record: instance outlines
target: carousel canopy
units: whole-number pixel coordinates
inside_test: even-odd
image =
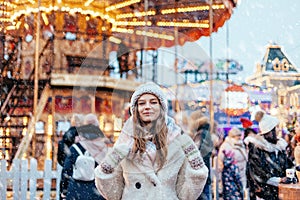
[[[45,37],[53,34],[57,37],[67,37],[74,40],[79,38],[88,39],[103,40],[108,38],[115,43],[125,43],[127,46],[153,48],[155,49],[162,46],[169,47],[175,44],[183,45],[187,41],[196,41],[202,36],[209,36],[211,31],[216,32],[230,17],[236,5],[236,0],[212,0],[212,6],[208,0],[121,0],[12,0],[0,1],[0,30],[2,34],[11,36],[20,35],[26,39],[34,38],[37,30],[37,21],[40,21],[41,30]],[[210,11],[212,11],[212,18],[213,20],[210,24]],[[41,20],[37,20],[39,15]]]

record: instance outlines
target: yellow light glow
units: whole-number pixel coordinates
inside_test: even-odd
[[[125,33],[133,34],[134,32],[134,30],[132,29],[120,28],[114,27],[113,26],[112,31],[116,32]]]
[[[6,128],[5,133],[6,131],[5,135],[8,136],[10,135],[10,128]]]
[[[24,26],[27,31],[29,29],[29,25],[26,23],[25,22]]]
[[[46,13],[42,13],[42,18],[44,22],[45,25],[47,26],[49,23]]]
[[[47,159],[51,159],[52,144],[51,143],[51,136],[47,136],[46,141],[46,157]]]
[[[22,132],[22,136],[25,136],[27,132],[27,128],[23,128]]]
[[[165,9],[161,10],[161,12],[163,15],[168,14],[176,13],[177,11],[177,13],[188,12],[194,12],[198,11],[209,10],[209,6],[207,5],[203,5],[205,6],[192,6],[180,8],[175,8]],[[215,10],[216,9],[223,9],[226,7],[222,4],[215,4],[211,7]]]
[[[25,127],[28,123],[28,117],[24,116],[23,119],[23,124]]]
[[[170,35],[163,34],[152,32],[143,31],[137,30],[136,33],[138,35],[140,35],[144,36],[157,38],[169,40],[174,40],[174,36]]]
[[[7,18],[0,18],[0,22],[11,22],[11,19]]]
[[[84,5],[87,6],[88,6],[95,0],[90,0],[86,1]]]
[[[109,36],[109,41],[114,43],[119,44],[121,43],[121,40],[118,38],[111,36],[110,38]]]
[[[50,113],[50,115],[48,115],[48,131],[47,131],[49,136],[53,135],[53,117]]]
[[[79,13],[83,15],[90,15],[94,17],[96,17],[98,16],[107,20],[112,23],[115,21],[114,18],[107,14],[104,14],[104,12],[101,12],[89,9],[85,9],[78,7],[69,7],[62,5],[56,6],[58,5],[54,6],[47,6],[49,7],[42,6],[38,9],[39,8],[29,8],[25,10],[23,10],[15,11],[12,16],[11,14],[10,20],[5,18],[8,22],[17,20],[21,15],[30,15],[30,13],[38,13],[39,11],[48,13],[52,11],[59,11],[73,13]],[[1,17],[0,20],[1,22]]]
[[[10,14],[10,12],[6,11],[0,11],[0,14],[3,16],[7,16],[7,18]],[[1,4],[0,3],[0,5],[1,5]]]
[[[7,1],[5,1],[0,4],[2,4],[6,7],[15,8],[18,6],[14,4]],[[18,4],[18,1],[17,2]],[[2,14],[2,11],[1,12]]]
[[[157,26],[165,26],[180,27],[186,27],[201,28],[209,28],[209,24],[204,23],[200,23],[184,22],[157,22]]]
[[[148,25],[146,26],[151,26],[152,23],[150,21],[144,22],[146,21],[115,21],[114,24],[116,26],[143,26]]]
[[[5,158],[8,159],[9,159],[9,151],[7,150],[5,150]]]
[[[19,29],[21,24],[21,21],[18,21],[16,25],[16,29]]]
[[[5,141],[6,145],[5,143],[5,146],[9,147],[11,142],[10,139],[11,138],[6,138]]]
[[[99,128],[102,130],[104,130],[104,116],[100,115],[102,116],[99,116]]]
[[[142,12],[126,13],[116,15],[116,19],[122,19],[127,18],[138,17],[151,16],[156,14],[156,12],[152,10],[146,12]]]

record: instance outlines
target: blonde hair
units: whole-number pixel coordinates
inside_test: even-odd
[[[167,154],[167,137],[168,129],[166,124],[165,111],[160,106],[160,114],[157,120],[153,121],[150,128],[146,127],[144,123],[140,118],[138,111],[138,106],[135,106],[134,110],[133,111],[133,130],[134,142],[132,152],[135,153],[141,154],[145,153],[146,149],[147,136],[152,135],[153,135],[153,142],[156,146],[157,152],[156,160],[155,160],[158,164],[160,170],[164,164],[166,160]]]

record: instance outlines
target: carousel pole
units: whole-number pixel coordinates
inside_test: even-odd
[[[36,27],[37,25],[36,31],[36,35],[35,52],[34,79],[34,90],[33,109],[33,119],[34,125],[36,124],[37,110],[38,96],[39,86],[38,82],[39,84],[39,53],[40,43],[39,45],[40,37],[40,25],[41,11],[40,13],[41,0],[38,0],[38,9]],[[34,158],[35,152],[35,139],[31,142],[33,142],[32,147],[32,155]]]
[[[213,97],[213,55],[212,48],[213,50],[212,41],[213,23],[213,18],[212,1],[214,0],[210,0],[209,20],[209,29],[210,33],[209,48],[210,59],[209,63],[210,75],[210,114],[211,130],[213,130],[214,118],[214,109],[213,100],[214,102]]]
[[[179,108],[178,91],[179,91],[178,84],[178,73],[177,75],[178,69],[178,27],[175,26],[174,29],[174,34],[175,38],[174,36],[175,42],[175,61],[174,65],[175,71],[175,83],[176,87],[175,94],[175,111],[176,113],[179,112],[180,108]]]
[[[230,63],[229,58],[230,60],[229,51],[229,25],[227,20],[226,25],[226,80],[227,88],[228,88],[230,84],[229,81],[229,65]],[[226,108],[229,108],[229,97],[230,96],[226,95]],[[228,113],[227,116],[227,126],[230,127],[230,117]]]
[[[211,134],[214,129],[214,107],[213,88],[213,41],[212,37],[213,29],[213,11],[212,7],[213,3],[213,0],[210,0],[209,3],[209,30],[210,34],[209,47],[209,54],[210,59],[209,63],[210,75],[210,83],[209,87],[210,93],[210,108],[209,106],[210,114],[210,133],[211,131]],[[214,189],[215,187],[214,194],[214,199],[219,200],[219,192],[218,194],[219,187],[218,166],[218,162],[216,159],[212,158],[211,157],[212,161],[217,161],[214,163],[215,167],[215,178],[214,185],[215,183]],[[208,175],[211,176],[211,174]]]
[[[37,101],[38,103],[38,76],[39,56],[39,47],[40,47],[39,43],[40,35],[39,36],[40,28],[40,10],[41,0],[39,0],[38,3],[38,8],[39,8],[37,16],[37,22],[35,52],[34,79],[34,89],[33,110],[33,114],[30,121],[26,135],[23,138],[19,146],[14,158],[23,158],[26,152],[30,142],[32,141],[32,149],[32,157],[34,157],[35,151],[35,140],[31,141],[35,132],[35,127],[37,116],[41,114],[42,109],[41,107],[38,111]],[[45,88],[47,89],[44,94],[48,93],[48,87]],[[44,100],[45,102],[47,96],[45,95]]]
[[[174,26],[174,39],[175,55],[175,61],[174,65],[175,71],[175,84],[176,88],[175,93],[175,113],[179,112],[180,110],[178,96],[178,90],[179,92],[178,83],[178,73],[177,75],[178,69],[178,27],[176,26]],[[175,5],[176,9],[178,7],[177,3],[179,2],[177,0],[175,1]],[[175,18],[177,21],[177,11],[175,14]]]
[[[141,53],[141,58],[142,60],[144,55],[145,58],[144,57],[145,62],[144,63],[146,63],[147,57],[148,40],[148,38],[146,34],[144,35],[143,48],[143,49]],[[148,10],[148,0],[145,0],[144,3],[144,10],[146,14]],[[146,77],[142,77],[144,73],[143,72],[144,66],[143,68],[143,61],[140,62],[142,62],[141,65],[141,77],[142,81],[144,78],[144,81]],[[146,24],[147,24],[148,18],[148,15],[145,15],[144,19],[145,23]],[[145,24],[144,31],[147,32],[148,30],[148,29],[147,25],[146,26]],[[144,54],[143,53],[144,50]]]

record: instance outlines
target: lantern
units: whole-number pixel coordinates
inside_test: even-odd
[[[248,95],[244,90],[242,87],[242,86],[233,85],[226,88],[222,95],[221,104],[220,106],[221,108],[227,115],[232,116],[239,116],[245,113],[248,109]]]

